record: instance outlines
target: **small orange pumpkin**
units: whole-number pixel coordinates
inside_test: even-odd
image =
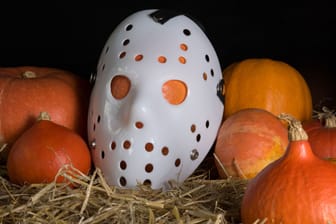
[[[312,115],[312,99],[309,87],[301,74],[294,68],[285,62],[264,58],[250,58],[242,61],[233,63],[223,70],[223,77],[225,81],[225,90],[224,119],[226,119],[235,112],[241,109],[248,108],[259,108],[267,110],[277,116],[281,113],[287,113],[292,115],[301,121],[310,119]]]
[[[300,122],[294,118],[290,118],[289,136],[290,142],[285,154],[282,157],[265,167],[256,177],[249,181],[242,200],[241,207],[241,215],[242,223],[246,224],[259,223],[302,223],[306,224],[327,223],[334,223],[336,220],[336,190],[334,186],[336,185],[336,166],[318,157],[313,153],[306,133],[303,129]],[[282,119],[287,119],[288,115],[281,114]]]
[[[67,165],[71,168],[75,168],[85,174],[88,175],[91,168],[91,157],[89,149],[85,140],[77,133],[70,129],[51,121],[48,113],[41,113],[38,120],[31,127],[24,131],[22,135],[16,140],[9,151],[7,165],[8,175],[11,182],[22,185],[24,184],[41,183],[49,183],[55,180],[56,182],[60,183],[65,181],[63,176],[56,176],[59,171]]]
[[[267,165],[277,159],[281,157],[284,153],[288,144],[288,132],[286,127],[277,117],[268,111],[258,108],[247,108],[236,112],[223,122],[218,133],[214,151],[218,173],[221,178],[234,177],[247,179],[251,179]]]
[[[9,149],[12,143],[28,128],[33,124],[40,111],[48,111],[54,122],[67,127],[75,131],[84,138],[86,138],[87,111],[88,109],[90,89],[89,81],[79,76],[68,71],[54,68],[26,66],[20,67],[6,67],[0,68],[0,149],[7,143]],[[0,154],[1,160],[5,160],[7,156],[8,150],[6,150]]]

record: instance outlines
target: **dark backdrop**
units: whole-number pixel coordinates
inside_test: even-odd
[[[255,57],[266,57],[284,61],[290,64],[300,71],[311,88],[314,104],[325,101],[332,105],[336,105],[335,100],[336,92],[334,75],[336,71],[335,56],[335,40],[336,14],[334,8],[258,8],[225,6],[225,1],[222,6],[210,9],[206,8],[192,9],[189,4],[181,4],[177,7],[170,7],[190,14],[201,23],[215,48],[223,68],[235,61]],[[87,7],[83,8],[50,6],[41,9],[32,7],[10,8],[2,7],[0,15],[0,67],[28,65],[56,67],[66,69],[87,78],[94,71],[101,51],[108,37],[117,25],[126,17],[138,10],[158,7],[138,3],[137,6],[131,3],[128,8],[106,7]]]

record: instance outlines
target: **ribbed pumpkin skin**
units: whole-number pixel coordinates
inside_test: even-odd
[[[262,220],[268,218],[266,223],[299,224],[336,223],[336,165],[321,159],[314,155],[308,141],[302,140],[291,142],[284,156],[270,164],[248,183],[242,202],[241,209],[242,224],[252,224],[258,219]]]
[[[53,122],[67,127],[75,131],[85,139],[87,130],[86,129],[87,117],[90,89],[89,81],[81,78],[70,72],[54,68],[24,66],[22,67],[12,67],[0,68],[0,146],[6,143],[10,145],[27,129],[33,124],[41,111],[48,111],[51,117]],[[37,77],[31,78],[23,78],[22,75],[27,71],[34,72]],[[4,155],[0,155],[0,157],[7,157]]]
[[[215,148],[215,154],[229,175],[229,176],[249,179],[254,177],[259,172],[267,165],[282,156],[285,152],[288,142],[288,131],[284,124],[275,116],[271,113],[263,109],[255,108],[246,108],[235,113],[223,122],[218,132]],[[217,160],[216,166],[220,177],[225,178],[227,177]]]
[[[231,114],[241,109],[248,108],[258,108],[265,109],[277,116],[281,113],[287,113],[302,121],[310,119],[312,115],[312,99],[309,87],[301,74],[294,68],[285,62],[264,58],[253,58],[234,63],[223,70],[223,77],[225,81],[225,102],[224,119],[228,118]]]

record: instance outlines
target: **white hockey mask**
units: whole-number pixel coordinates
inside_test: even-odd
[[[195,171],[210,150],[217,136],[223,113],[223,84],[221,67],[215,51],[207,36],[196,22],[186,15],[153,9],[136,12],[122,21],[111,34],[104,47],[100,56],[90,102],[88,121],[88,137],[91,148],[94,165],[102,170],[108,184],[126,188],[133,188],[139,184],[149,184],[154,189],[160,188],[167,189],[170,179],[180,184]]]

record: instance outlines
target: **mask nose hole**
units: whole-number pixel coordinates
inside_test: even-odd
[[[111,86],[110,84],[111,92],[112,96],[116,99],[118,100],[122,99],[127,96],[131,86],[131,82],[126,76],[122,75],[116,75],[111,81]]]

